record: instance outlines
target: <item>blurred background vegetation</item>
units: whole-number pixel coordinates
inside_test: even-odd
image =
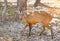
[[[1,20],[4,19],[4,17],[2,18],[2,16],[5,16],[6,17],[6,20],[11,20],[12,21],[12,20],[17,20],[18,19],[18,14],[16,12],[17,9],[19,9],[20,11],[22,11],[22,9],[23,9],[23,11],[25,10],[23,8],[25,7],[23,5],[25,5],[23,4],[24,3],[24,0],[21,1],[21,0],[19,1],[19,0],[14,0],[12,1],[12,0],[5,0],[5,1],[4,0],[0,0],[0,18]],[[27,3],[24,4],[27,4],[27,10],[29,10],[29,11],[34,11],[36,9],[36,10],[38,9],[38,10],[44,10],[44,11],[49,10],[47,12],[48,12],[54,16],[54,15],[57,15],[60,16],[60,8],[59,7],[60,5],[58,5],[60,1],[59,0],[52,0],[52,1],[51,0],[39,0],[37,1],[37,0],[25,0],[25,2],[27,1]],[[37,6],[37,7],[40,6],[39,8],[37,8],[37,9],[36,8],[34,8],[34,6]],[[3,12],[5,13],[4,10],[6,11],[6,14],[4,15]],[[6,7],[6,10],[3,8]],[[39,2],[39,1],[41,1]],[[6,3],[6,4],[5,4]],[[23,4],[23,5],[22,4]],[[23,6],[23,7],[22,7]],[[5,20],[4,20],[5,21]]]

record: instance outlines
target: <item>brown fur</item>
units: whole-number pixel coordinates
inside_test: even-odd
[[[24,15],[22,19],[26,24],[26,26],[29,25],[29,35],[31,35],[31,33],[32,25],[38,23],[42,23],[43,24],[43,28],[41,34],[40,35],[44,32],[45,28],[47,28],[51,31],[52,39],[53,37],[53,33],[52,29],[53,31],[52,27],[49,26],[50,21],[52,20],[52,16],[46,12],[44,11],[40,11],[40,13],[36,11],[34,12],[32,12],[32,13],[28,15]],[[24,29],[25,29],[25,28],[24,27]]]

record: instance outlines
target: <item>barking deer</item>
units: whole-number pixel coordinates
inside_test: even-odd
[[[36,12],[31,12],[31,14],[25,15],[23,15],[22,19],[24,23],[25,21],[26,25],[24,29],[23,27],[23,31],[28,25],[29,27],[29,37],[31,34],[32,25],[38,23],[42,23],[43,24],[43,28],[41,34],[40,32],[40,36],[45,30],[45,28],[48,28],[51,32],[52,40],[53,38],[53,29],[50,25],[49,27],[49,24],[52,19],[52,16],[46,12],[44,11],[39,11],[41,12],[35,11]]]

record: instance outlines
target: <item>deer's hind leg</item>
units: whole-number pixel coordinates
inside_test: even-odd
[[[51,32],[51,36],[53,40],[53,34],[54,36],[53,29],[52,27],[48,25],[47,27]]]

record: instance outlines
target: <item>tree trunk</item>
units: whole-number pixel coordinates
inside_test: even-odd
[[[17,8],[16,12],[17,20],[21,20],[23,13],[24,10],[27,10],[27,0],[17,0]]]
[[[1,1],[0,2],[0,6],[2,6]]]
[[[16,21],[19,20],[19,16],[20,12],[19,10],[20,6],[20,0],[17,0],[17,7],[15,13],[15,19]]]
[[[34,3],[34,7],[38,6],[39,5],[41,0],[36,0],[35,5]]]
[[[40,2],[42,0],[36,0],[35,4],[34,2],[34,7],[38,6],[50,8],[54,8],[55,7],[51,7]]]
[[[19,1],[21,0],[17,0],[17,9],[19,9],[19,6],[20,2]]]
[[[27,0],[17,0],[17,9],[21,12],[25,10],[27,10]]]
[[[25,11],[23,10],[27,10],[27,0],[17,0],[17,10],[18,8],[20,12]]]
[[[20,9],[19,8],[20,12],[26,10],[27,8],[27,0],[20,0],[20,5],[19,3]]]
[[[4,7],[2,13],[2,21],[4,22],[6,18],[6,14],[7,6],[7,0],[4,0]]]

